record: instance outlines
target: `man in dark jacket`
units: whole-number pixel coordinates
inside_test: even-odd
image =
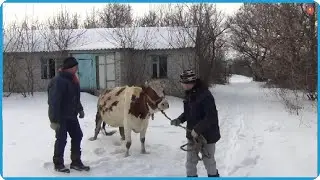
[[[84,118],[84,113],[82,105],[80,101],[80,90],[79,81],[76,75],[78,63],[76,59],[72,57],[67,57],[64,61],[58,75],[52,79],[48,86],[48,102],[49,108],[48,113],[50,121],[50,127],[55,131],[56,135],[56,139],[54,147],[54,153],[53,160],[55,171],[69,173],[70,169],[66,168],[64,164],[64,152],[67,141],[67,133],[69,133],[71,140],[71,161],[70,168],[81,171],[82,170],[89,171],[91,167],[83,165],[81,158],[81,143],[83,134],[77,117],[79,113],[79,118]]]
[[[207,171],[208,177],[219,177],[218,171],[216,167],[216,163],[214,155],[215,153],[215,143],[219,141],[221,137],[219,128],[218,113],[216,107],[214,98],[212,94],[204,83],[196,77],[195,73],[191,70],[185,70],[180,76],[180,81],[185,91],[184,107],[184,111],[178,118],[171,121],[171,125],[175,125],[176,126],[182,123],[187,122],[187,129],[190,131],[187,131],[186,136],[188,140],[187,150],[193,149],[194,144],[193,140],[198,138],[200,134],[205,138],[207,142],[204,146],[201,151],[203,158],[203,162]],[[199,151],[187,151],[186,171],[187,177],[198,177],[197,171],[198,157]],[[208,155],[209,157],[205,156]]]

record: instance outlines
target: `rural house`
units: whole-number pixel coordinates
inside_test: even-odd
[[[162,80],[166,85],[165,93],[175,96],[182,96],[182,91],[178,79],[182,70],[188,68],[196,68],[195,49],[195,40],[196,28],[174,27],[132,27],[128,28],[104,28],[61,30],[32,30],[16,33],[5,33],[4,44],[4,92],[20,92],[30,88],[34,91],[45,91],[50,80],[56,75],[63,58],[67,56],[73,56],[78,60],[79,64],[78,76],[79,76],[81,89],[84,91],[94,91],[121,85],[127,85],[140,84],[144,82],[148,79],[154,78]]]

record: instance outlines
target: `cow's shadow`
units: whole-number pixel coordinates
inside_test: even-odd
[[[100,134],[97,140],[99,141],[99,145],[100,147],[95,148],[93,151],[94,154],[100,157],[110,156],[108,155],[119,157],[117,158],[123,157],[126,151],[125,142],[125,140],[122,140],[119,132],[117,132],[111,136],[107,136],[102,132],[100,132]],[[134,156],[135,157],[147,156],[148,154],[152,154],[151,149],[151,148],[155,148],[157,149],[164,145],[154,144],[150,144],[146,143],[145,146],[147,149],[148,153],[146,154],[142,154],[141,151],[139,135],[140,134],[132,133],[133,146],[130,150],[130,157]],[[105,146],[101,147],[100,144],[101,145],[102,144]]]

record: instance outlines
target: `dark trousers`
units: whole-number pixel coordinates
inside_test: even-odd
[[[54,147],[54,152],[53,161],[55,165],[60,165],[64,164],[64,152],[67,141],[67,132],[71,138],[71,159],[73,163],[76,163],[76,161],[81,161],[81,142],[83,135],[79,122],[77,118],[73,119],[67,119],[60,122],[60,127],[56,132],[56,139]]]

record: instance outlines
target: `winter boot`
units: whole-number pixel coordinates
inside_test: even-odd
[[[63,164],[61,165],[55,165],[54,167],[55,171],[65,173],[70,173],[70,169],[66,168]]]
[[[72,153],[71,158],[72,161],[70,165],[70,169],[73,169],[79,171],[89,171],[90,169],[90,167],[89,166],[85,166],[82,162],[80,156],[81,155],[77,155],[73,154]]]
[[[218,170],[217,171],[216,175],[212,175],[208,174],[208,177],[220,177]]]
[[[53,157],[54,169],[55,171],[60,172],[66,173],[70,173],[70,169],[66,168],[64,165],[64,163],[63,158],[59,157]]]
[[[73,169],[79,171],[89,171],[90,169],[90,167],[89,166],[85,166],[81,161],[76,161],[78,162],[73,161],[70,165],[70,169]]]

